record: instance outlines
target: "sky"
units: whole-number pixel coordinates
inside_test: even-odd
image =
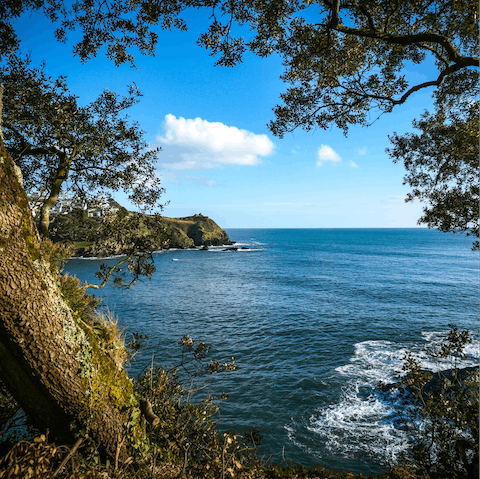
[[[405,103],[367,128],[352,126],[347,137],[338,129],[304,131],[299,129],[281,139],[274,137],[266,126],[274,118],[273,110],[286,86],[279,78],[283,71],[281,60],[274,56],[262,60],[247,52],[242,63],[234,68],[215,67],[215,59],[195,43],[207,26],[208,18],[197,13],[188,17],[189,32],[158,30],[159,38],[155,56],[135,55],[137,70],[127,65],[116,67],[101,50],[97,57],[83,64],[72,53],[72,42],[61,44],[55,41],[53,25],[40,14],[26,14],[16,23],[22,51],[29,52],[34,67],[44,60],[46,72],[53,77],[65,74],[71,93],[78,95],[80,104],[90,103],[106,88],[119,94],[126,94],[128,85],[135,83],[143,95],[139,104],[129,110],[130,119],[139,123],[150,146],[163,148],[158,157],[157,170],[165,190],[163,215],[170,217],[181,217],[201,213],[212,218],[223,228],[377,228],[416,227],[422,210],[422,204],[403,202],[409,187],[402,184],[405,171],[402,164],[394,164],[385,151],[389,145],[388,134],[412,131],[411,122],[432,105],[431,90],[417,92]],[[424,81],[434,76],[433,65],[409,70],[407,75],[414,81]],[[132,208],[123,195],[117,193],[114,198],[125,207]]]

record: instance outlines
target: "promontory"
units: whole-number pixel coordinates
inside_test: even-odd
[[[69,244],[75,248],[75,256],[106,256],[122,254],[122,245],[111,244],[107,249],[103,245],[99,245],[97,241],[99,229],[101,228],[102,218],[88,216],[85,211],[78,209],[67,214],[57,214],[52,217],[50,233],[53,241]],[[219,227],[217,223],[208,217],[201,214],[196,214],[192,216],[177,218],[160,217],[165,233],[159,240],[156,249],[184,249],[201,247],[228,245],[233,244],[224,230]],[[129,212],[125,210],[121,213],[128,216]]]

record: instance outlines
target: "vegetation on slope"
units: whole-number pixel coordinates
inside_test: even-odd
[[[195,246],[216,246],[232,244],[226,232],[219,227],[213,220],[201,214],[195,214],[194,216],[179,218],[169,218],[163,217],[163,221],[166,227],[167,233],[170,238],[170,247],[183,247],[173,245],[182,245],[182,240],[176,241],[175,238],[189,238],[185,244]]]
[[[88,217],[87,212],[77,207],[69,215],[58,214],[53,217],[50,229],[50,234],[53,241],[73,245],[77,256],[106,256],[122,254],[125,250],[125,244],[110,241],[106,227],[109,217]],[[213,220],[200,214],[182,218],[174,218],[160,217],[160,223],[161,231],[152,238],[152,245],[155,250],[173,248],[186,249],[200,246],[223,245],[228,245],[232,244],[226,232],[219,227]],[[134,213],[128,212],[125,208],[121,208],[115,215],[123,220],[126,225],[131,225],[132,216]],[[149,227],[145,225],[146,221],[151,216],[143,215],[143,233],[152,231]]]

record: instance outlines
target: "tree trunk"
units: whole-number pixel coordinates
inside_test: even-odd
[[[0,84],[0,141],[3,142],[3,103],[4,85],[2,84]]]
[[[133,387],[125,372],[119,369],[103,351],[92,329],[82,323],[64,302],[40,250],[40,241],[21,180],[21,175],[0,139],[0,376],[12,395],[37,426],[43,429],[47,428],[59,440],[71,440],[75,432],[84,429],[102,450],[114,457],[123,438],[122,424],[127,420],[119,411],[123,407],[132,407]]]
[[[58,154],[59,162],[55,177],[50,187],[49,195],[43,204],[40,209],[40,214],[39,231],[42,236],[48,239],[49,235],[50,213],[52,207],[58,199],[60,194],[63,182],[68,178],[71,163],[71,159],[69,159],[65,153]]]

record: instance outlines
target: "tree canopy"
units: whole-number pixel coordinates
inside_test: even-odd
[[[110,192],[124,190],[133,204],[144,206],[157,207],[163,190],[155,173],[155,165],[158,149],[149,149],[138,123],[130,122],[126,111],[136,103],[140,95],[134,84],[129,89],[128,95],[123,98],[107,90],[103,91],[96,100],[85,106],[78,105],[77,97],[70,93],[64,76],[54,80],[46,76],[43,67],[32,69],[27,61],[11,57],[5,69],[0,72],[0,82],[5,85],[3,126],[5,144],[17,165],[21,168],[27,193],[42,191],[40,215],[40,228],[43,235],[48,237],[49,214],[51,206],[57,201],[61,192],[68,189],[72,195],[85,201],[91,201]]]
[[[58,0],[7,0],[2,25],[0,53],[18,44],[15,34],[14,19],[27,9],[42,10],[57,26],[56,37],[64,42],[68,32],[79,28],[82,32],[81,40],[74,46],[74,53],[84,60],[94,57],[103,45],[107,45],[107,55],[117,63],[133,62],[132,49],[137,47],[141,53],[153,54],[158,37],[154,25],[167,29],[174,27],[185,30],[188,26],[182,16],[188,9],[205,9],[211,13],[211,22],[197,42],[219,57],[217,65],[232,66],[240,62],[246,50],[262,57],[277,53],[283,60],[286,69],[282,79],[291,86],[281,96],[282,103],[275,108],[275,119],[269,125],[274,134],[280,136],[296,128],[326,128],[334,124],[346,132],[350,124],[366,125],[379,115],[390,111],[420,89],[440,86],[446,77],[478,66],[477,43],[478,35],[477,2],[470,0],[392,0],[388,1],[292,0],[262,1],[244,0],[152,0],[144,2],[132,2],[128,0],[76,0],[69,6]],[[437,70],[426,82],[410,84],[403,70],[407,63],[419,64],[432,56]]]
[[[480,200],[479,169],[479,123],[478,114],[480,103],[472,100],[472,93],[479,89],[472,85],[466,85],[464,81],[460,88],[465,88],[463,95],[458,91],[454,101],[449,102],[446,94],[436,105],[434,113],[425,112],[420,119],[413,121],[413,126],[418,132],[401,135],[395,133],[390,139],[393,147],[387,150],[395,162],[403,162],[407,172],[404,178],[404,184],[408,184],[413,189],[407,196],[407,201],[419,200],[427,204],[419,221],[445,232],[459,232],[479,238],[479,204]],[[470,81],[478,86],[475,72],[470,72]],[[478,239],[474,243],[474,249],[479,249],[480,245]]]
[[[279,138],[299,127],[307,129],[338,127],[346,134],[351,125],[368,126],[423,89],[431,90],[436,100],[435,112],[414,123],[414,128],[436,130],[436,137],[456,134],[454,124],[473,125],[467,109],[450,114],[448,105],[459,101],[476,101],[478,77],[478,3],[472,0],[315,0],[152,0],[141,2],[126,0],[76,0],[67,6],[60,0],[7,0],[6,10],[0,16],[0,55],[18,46],[14,20],[25,10],[40,10],[57,25],[56,37],[65,42],[70,31],[81,30],[80,39],[74,47],[74,53],[84,61],[95,56],[105,45],[107,54],[117,64],[133,61],[132,51],[135,47],[142,53],[153,54],[158,37],[156,27],[187,29],[185,12],[201,9],[210,13],[210,24],[206,26],[197,43],[218,58],[217,65],[233,66],[241,62],[246,51],[262,57],[278,54],[286,67],[282,77],[287,87],[274,111],[274,119],[268,124],[271,132]],[[444,163],[446,142],[439,157],[432,148],[426,153],[426,139],[421,146],[414,136],[400,138],[394,134],[391,153],[395,160],[403,160],[408,172],[404,182],[415,188],[406,200],[419,199],[430,203],[420,221],[447,231],[467,231],[478,237],[478,228],[472,218],[477,215],[478,184],[470,181],[476,166],[470,162],[470,174],[464,175],[462,195],[448,185],[455,174],[445,181],[442,194],[425,183],[425,174],[438,183],[438,172]],[[431,66],[431,78],[412,83],[407,70],[421,64]],[[419,158],[419,151],[427,154],[428,162],[414,164],[411,158]],[[450,158],[457,154],[456,163],[464,162],[454,150],[449,152]],[[452,146],[459,138],[449,140]],[[468,201],[461,208],[459,201]],[[468,140],[475,141],[475,134]]]

